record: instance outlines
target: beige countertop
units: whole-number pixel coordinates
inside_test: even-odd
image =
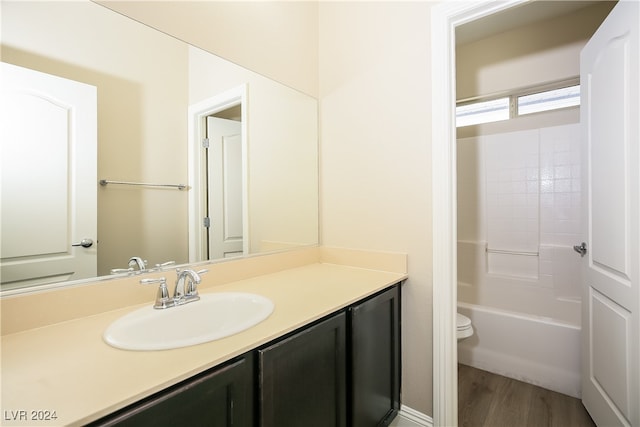
[[[274,312],[263,322],[247,330],[226,338],[198,345],[178,349],[158,351],[130,351],[113,348],[103,341],[102,332],[117,318],[144,305],[153,303],[153,298],[144,304],[137,304],[28,329],[3,334],[1,345],[1,425],[81,425],[99,418],[151,394],[233,358],[387,287],[406,278],[406,268],[387,268],[392,271],[377,270],[372,264],[387,267],[379,262],[385,255],[375,254],[370,262],[366,262],[366,253],[359,251],[349,266],[350,252],[317,249],[309,263],[244,279],[215,284],[210,272],[203,278],[200,293],[234,291],[256,293],[270,298],[275,304]],[[55,411],[56,420],[42,421],[32,418],[39,413],[31,411]],[[402,256],[388,255],[394,259],[393,266],[402,265]],[[67,300],[67,309],[72,310],[73,300]]]

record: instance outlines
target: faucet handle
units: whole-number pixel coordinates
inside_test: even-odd
[[[134,272],[134,269],[132,268],[126,268],[128,269],[120,268],[114,268],[110,270],[110,274],[117,274],[126,273],[130,274]]]
[[[201,283],[200,275],[207,273],[209,269],[203,269],[196,272],[194,270],[194,277],[187,281],[187,285],[185,291],[185,296],[193,299],[194,298],[198,297],[197,286]]]
[[[157,264],[155,264],[155,270],[160,271],[165,267],[175,265],[175,261],[168,261],[163,263]]]
[[[170,297],[166,282],[166,277],[159,277],[161,278],[154,279],[150,278],[146,279],[141,279],[139,283],[146,285],[159,283],[159,287],[156,295],[156,299],[153,307],[156,309],[165,309],[170,307],[174,305],[174,300]]]

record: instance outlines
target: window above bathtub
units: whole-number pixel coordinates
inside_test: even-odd
[[[580,89],[579,78],[538,86],[487,97],[480,97],[457,101],[456,110],[456,127],[460,127],[507,120],[526,115],[547,111],[576,107],[580,106]]]

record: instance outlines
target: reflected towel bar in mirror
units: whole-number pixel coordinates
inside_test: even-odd
[[[132,182],[120,181],[116,181],[103,179],[99,181],[100,185],[105,186],[108,184],[127,185],[140,186],[155,187],[176,188],[180,190],[187,188],[186,184],[167,184],[145,183]]]

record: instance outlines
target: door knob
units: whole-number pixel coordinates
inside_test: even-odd
[[[585,242],[583,242],[579,245],[574,245],[573,247],[574,251],[575,251],[581,255],[581,257],[584,257],[587,252],[587,246]]]
[[[84,248],[88,248],[92,246],[93,244],[93,240],[89,238],[84,238],[78,243],[72,244],[72,246],[76,246],[74,247],[80,246]]]

